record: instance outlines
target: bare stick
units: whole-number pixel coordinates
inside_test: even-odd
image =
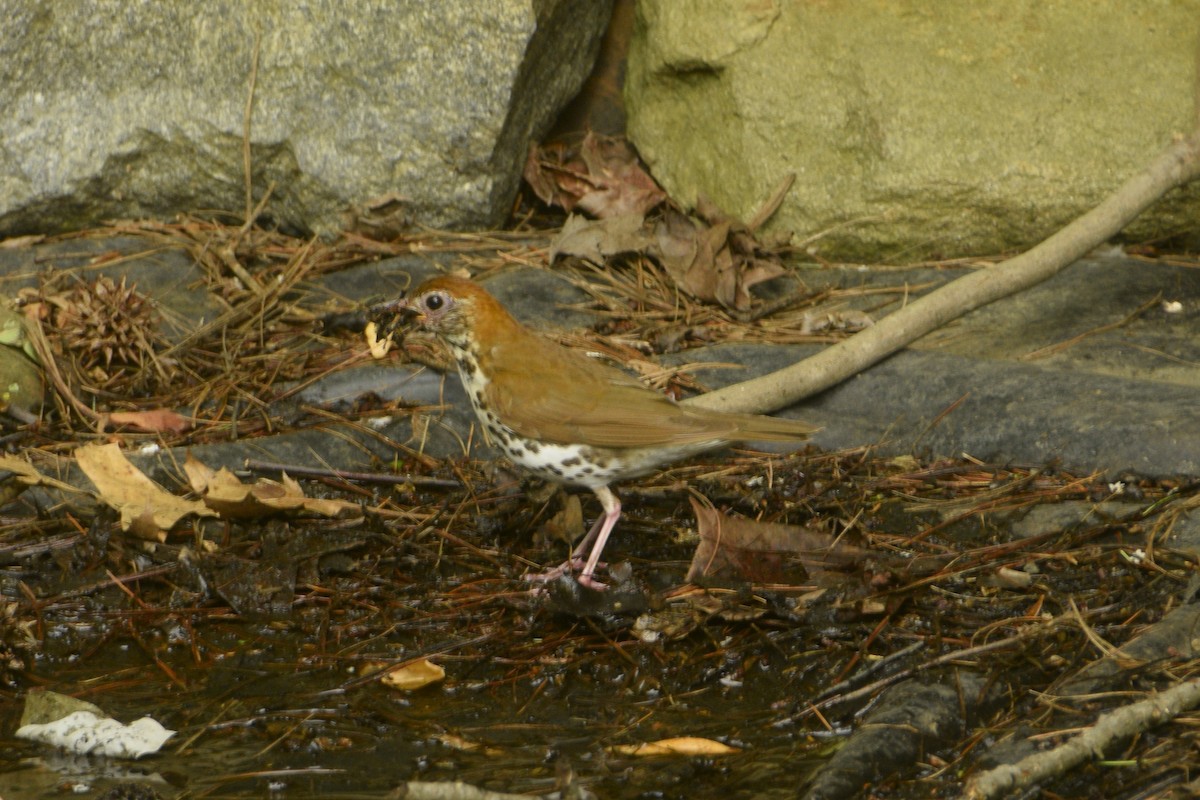
[[[686,401],[701,407],[727,411],[766,413],[780,409],[834,386],[965,313],[1045,281],[1112,236],[1169,191],[1200,175],[1200,127],[1185,139],[1175,142],[1095,208],[1030,250],[993,267],[968,274],[916,300],[868,328],[810,358],[766,376],[727,387]]]
[[[1189,680],[1137,703],[1117,709],[1101,716],[1093,726],[1051,750],[1035,753],[1014,764],[1003,765],[978,775],[968,785],[965,796],[972,799],[1010,796],[1016,791],[1061,774],[1091,758],[1099,757],[1106,747],[1174,719],[1181,713],[1200,705],[1200,681]]]
[[[251,131],[261,40],[261,32],[256,32],[253,45],[252,56],[243,121],[243,135],[242,150],[245,188],[245,218],[248,225],[251,220],[254,206],[252,194],[252,174]]]
[[[294,477],[326,478],[364,483],[389,484],[399,485],[410,484],[414,486],[440,488],[460,488],[462,484],[460,480],[408,475],[397,475],[377,473],[367,473],[308,467],[297,465],[246,459],[244,465],[246,469],[255,472],[282,472]]]

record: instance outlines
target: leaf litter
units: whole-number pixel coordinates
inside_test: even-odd
[[[630,517],[615,540],[609,572],[627,579],[593,606],[550,587],[550,598],[531,595],[519,578],[531,565],[555,561],[584,517],[558,492],[541,497],[529,522],[534,486],[488,462],[432,457],[398,440],[395,461],[375,467],[401,480],[373,485],[363,476],[311,469],[305,479],[253,480],[244,471],[191,466],[200,477],[187,486],[110,461],[89,506],[70,470],[79,438],[95,437],[98,416],[182,409],[191,427],[163,423],[155,437],[128,432],[90,452],[123,454],[150,440],[164,447],[242,443],[249,453],[261,437],[380,414],[414,418],[429,411],[367,397],[319,408],[293,402],[297,386],[368,358],[356,331],[320,330],[345,303],[310,288],[317,278],[366,260],[416,252],[448,257],[484,273],[518,263],[549,267],[550,236],[530,231],[465,235],[424,233],[381,244],[349,235],[328,244],[186,218],[176,226],[128,222],[97,234],[145,240],[147,252],[172,244],[192,254],[216,311],[160,338],[168,312],[148,326],[144,361],[112,372],[103,387],[69,364],[69,347],[48,351],[64,365],[54,417],[20,431],[28,460],[7,456],[8,482],[48,494],[8,508],[0,538],[8,601],[0,621],[0,677],[10,695],[37,681],[102,695],[126,711],[172,692],[168,721],[187,745],[158,758],[195,760],[217,747],[260,751],[273,741],[315,766],[335,754],[387,744],[401,754],[382,774],[403,781],[424,757],[421,739],[479,743],[424,774],[527,792],[544,790],[543,755],[551,747],[574,764],[571,774],[599,790],[660,785],[679,776],[678,756],[647,760],[627,754],[662,739],[714,742],[733,750],[714,791],[737,794],[746,751],[771,781],[796,782],[796,752],[817,755],[887,691],[920,674],[950,681],[964,669],[985,677],[1009,699],[985,706],[994,724],[1053,732],[1074,725],[1074,713],[1042,694],[1082,673],[1104,649],[1121,648],[1175,609],[1195,561],[1167,538],[1194,511],[1198,487],[1186,482],[1131,477],[1120,487],[1044,465],[991,465],[968,458],[927,463],[874,457],[871,450],[770,456],[743,451],[691,461],[621,490]],[[565,259],[600,314],[591,341],[648,354],[725,340],[819,341],[848,334],[834,323],[814,337],[814,320],[853,296],[796,285],[787,302],[765,310],[753,300],[747,316],[732,303],[698,303],[651,254],[627,251],[604,269]],[[954,769],[969,767],[978,737],[929,744],[943,762],[895,779],[895,795],[919,797],[952,786]],[[397,708],[378,695],[383,676],[424,662],[445,671]],[[1145,769],[1125,783],[1129,790],[1170,775],[1185,759],[1166,738],[1142,745]],[[1182,653],[1140,663],[1129,688],[1142,692],[1191,674],[1192,662]],[[286,693],[269,681],[225,696],[220,679],[234,662],[286,679]],[[1008,527],[1059,506],[1078,513],[1075,524],[1047,524],[1014,537]],[[114,654],[130,643],[144,658],[131,669],[114,667]],[[156,359],[178,371],[168,385],[146,381]],[[218,772],[190,778],[197,786],[235,785],[238,778]],[[108,270],[123,259],[107,255],[93,263],[118,286],[134,286]],[[722,227],[726,250],[739,227],[712,214],[707,230]],[[161,519],[158,503],[205,511]],[[153,542],[122,535],[150,519]],[[603,769],[589,766],[598,747],[606,752]]]

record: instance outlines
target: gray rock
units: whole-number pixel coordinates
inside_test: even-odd
[[[1195,40],[1200,2],[1100,4],[1079,0],[1049,4],[1028,0],[989,5],[902,0],[886,3],[726,3],[647,0],[639,3],[625,86],[630,135],[674,199],[691,204],[702,191],[730,213],[748,219],[787,172],[799,176],[772,226],[807,237],[824,233],[812,246],[827,257],[861,259],[871,263],[1016,250],[1038,242],[1115,189],[1171,141],[1174,133],[1191,129]],[[1200,205],[1200,186],[1162,200],[1128,230],[1134,238],[1193,230]]]
[[[403,217],[436,226],[490,226],[503,220],[515,194],[529,142],[541,134],[588,74],[612,3],[545,0],[338,3],[325,0],[290,2],[139,2],[124,0],[48,4],[34,0],[1,0],[0,41],[0,235],[84,228],[110,217],[169,216],[202,208],[244,212],[243,127],[255,34],[262,34],[251,132],[255,202],[274,184],[266,215],[291,228],[324,232],[341,228],[352,205],[362,212],[377,197],[400,196]]]
[[[1187,266],[1143,262],[1113,255],[1080,261],[1036,287],[978,309],[837,386],[787,410],[786,415],[797,416],[822,427],[813,441],[829,450],[877,443],[880,453],[957,457],[964,453],[989,461],[1039,465],[1054,461],[1076,471],[1098,470],[1113,480],[1128,472],[1152,476],[1200,475],[1200,302],[1200,272]],[[703,381],[712,389],[780,369],[818,352],[819,346],[779,346],[732,343],[665,356],[664,363],[713,361],[745,364],[745,369],[700,372]],[[816,286],[827,273],[840,286],[928,286],[957,277],[955,270],[932,276],[927,270],[833,271],[808,278]],[[1161,303],[1179,301],[1179,311],[1169,313]]]

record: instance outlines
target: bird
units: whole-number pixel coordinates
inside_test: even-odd
[[[543,583],[577,571],[576,581],[592,589],[604,590],[607,586],[595,577],[603,550],[621,514],[621,504],[611,484],[644,476],[670,463],[738,441],[801,441],[816,429],[802,422],[759,415],[727,413],[683,405],[648,387],[619,368],[557,342],[517,321],[493,295],[470,279],[439,274],[397,299],[370,308],[367,338],[389,343],[397,330],[427,330],[442,342],[454,359],[461,381],[489,441],[516,463],[547,481],[591,490],[604,511],[562,565],[524,578]]]

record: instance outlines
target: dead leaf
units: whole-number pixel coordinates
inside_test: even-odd
[[[831,568],[845,570],[861,562],[867,556],[867,551],[844,542],[836,541],[828,534],[805,527],[776,523],[765,523],[725,514],[693,496],[690,500],[696,516],[700,541],[685,579],[690,580],[719,575],[732,576],[758,582],[780,583],[786,580],[786,561],[799,562],[810,574]]]
[[[761,269],[750,273],[745,270],[745,260],[736,260],[728,245],[729,223],[721,223],[712,227],[704,227],[680,212],[669,209],[655,227],[655,242],[649,253],[657,257],[679,287],[694,298],[707,302],[717,303],[725,307],[743,310],[750,305],[749,287],[767,277]]]
[[[715,740],[696,737],[675,737],[636,745],[620,745],[612,747],[611,751],[619,754],[639,757],[673,755],[696,756],[713,756],[737,753],[741,750]]]
[[[600,265],[607,257],[624,253],[644,251],[653,241],[651,234],[644,229],[644,215],[633,213],[590,222],[580,215],[570,215],[559,234],[551,244],[550,257],[551,263],[560,254],[576,256]]]
[[[45,240],[46,236],[39,234],[29,235],[12,237],[0,240],[0,249],[17,249],[31,246],[40,243]]]
[[[782,265],[761,259],[751,258],[744,261],[738,270],[730,299],[731,307],[740,310],[745,310],[750,308],[753,299],[749,290],[754,286],[781,276],[786,273]]]
[[[541,526],[539,533],[540,540],[546,542],[565,542],[569,544],[575,541],[584,529],[584,521],[581,503],[577,494],[565,494],[562,508],[552,516]]]
[[[29,462],[15,456],[0,453],[0,469],[14,473],[15,479],[26,486],[43,485],[60,491],[83,494],[87,494],[80,488],[42,474]]]
[[[666,598],[662,606],[652,609],[636,618],[632,631],[641,641],[652,642],[681,639],[712,618],[728,621],[747,621],[760,618],[767,613],[767,608],[760,598],[743,598],[737,591],[690,587]]]
[[[128,461],[116,443],[101,445],[84,445],[75,449],[74,456],[80,468],[96,488],[98,499],[119,512],[122,529],[146,540],[165,541],[166,533],[182,518],[189,515],[215,516],[203,503],[178,497],[168,492],[141,472]]]
[[[554,159],[554,149],[550,146],[539,146],[531,143],[523,171],[523,178],[537,197],[548,206],[559,205],[565,207],[559,196],[559,188],[554,178],[554,174],[549,165]]]
[[[181,433],[191,429],[192,425],[191,421],[174,411],[169,409],[158,408],[140,411],[124,412],[114,412],[108,415],[108,422],[115,426],[126,426],[143,431],[156,433],[160,432]]]
[[[466,752],[475,752],[494,757],[504,755],[504,751],[499,748],[490,747],[483,744],[454,734],[444,733],[434,733],[429,738],[440,743],[449,748]]]
[[[667,196],[641,167],[637,156],[629,142],[623,137],[604,136],[588,132],[580,148],[580,155],[587,167],[588,174],[596,184],[596,189],[581,196],[578,203],[579,207],[598,218],[602,219],[632,214],[643,215],[663,201]]]
[[[697,201],[696,219],[669,208],[655,227],[655,241],[647,253],[657,258],[679,287],[695,298],[741,311],[748,309],[752,302],[751,287],[784,274],[784,270],[776,255],[763,247],[744,224],[727,216],[702,196]]]
[[[589,132],[577,147],[557,143],[531,148],[524,170],[524,178],[538,197],[547,205],[557,205],[569,211],[579,208],[597,218],[603,219],[633,214],[642,216],[663,201],[666,195],[642,168],[632,147],[624,137],[603,136]]]
[[[413,691],[443,680],[445,676],[445,669],[425,658],[405,665],[397,669],[387,672],[380,680],[382,684],[390,688],[406,691]]]
[[[210,482],[216,474],[212,469],[197,459],[189,452],[183,465],[183,471],[193,492],[202,495],[206,493]]]
[[[669,208],[655,226],[655,249],[654,253],[679,287],[689,294],[698,299],[711,301],[715,300],[711,277],[714,270],[713,255],[709,249],[702,252],[702,239],[694,222],[685,215]]]
[[[298,483],[285,474],[277,481],[261,478],[253,484],[246,484],[225,467],[215,472],[189,454],[184,465],[184,471],[193,490],[203,498],[203,504],[224,518],[231,519],[257,518],[284,512],[300,512],[338,519],[352,519],[362,515],[361,506],[347,501],[307,497]]]

